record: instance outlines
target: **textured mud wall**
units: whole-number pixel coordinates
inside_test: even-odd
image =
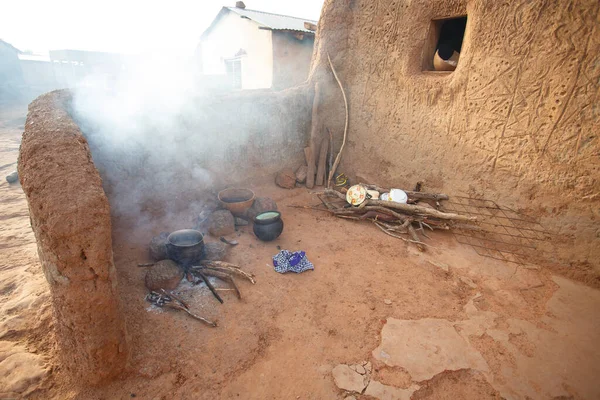
[[[340,169],[350,173],[360,171],[386,183],[411,187],[419,180],[425,180],[427,189],[492,199],[500,203],[541,217],[544,225],[556,234],[557,251],[546,254],[547,260],[600,272],[600,227],[598,223],[600,192],[599,94],[600,64],[600,24],[597,0],[565,1],[535,0],[504,2],[490,0],[417,2],[400,0],[371,1],[367,0],[327,0],[320,21],[311,79],[324,81],[330,94],[322,113],[325,123],[340,137],[343,129],[343,103],[326,65],[326,51],[330,53],[346,89],[350,105],[350,126],[347,149]],[[468,19],[460,61],[453,73],[422,72],[423,55],[432,19],[466,15]]]
[[[32,226],[38,245],[38,252],[46,278],[51,288],[54,313],[63,366],[83,383],[95,384],[118,374],[124,369],[127,359],[126,333],[117,295],[117,284],[112,253],[110,211],[99,174],[93,164],[86,140],[65,110],[65,105],[69,100],[68,93],[56,91],[41,96],[30,105],[18,163],[20,180],[28,202]]]
[[[120,216],[138,216],[146,211],[164,213],[188,211],[202,206],[202,194],[230,185],[243,184],[247,179],[274,176],[276,171],[286,166],[298,167],[303,161],[303,151],[309,130],[312,93],[308,85],[278,92],[267,90],[246,91],[200,99],[186,105],[179,114],[168,118],[172,123],[156,129],[151,126],[136,132],[133,138],[125,125],[117,125],[109,132],[97,129],[80,116],[75,116],[89,142],[94,161],[102,176],[113,214]],[[123,123],[139,124],[138,120]]]

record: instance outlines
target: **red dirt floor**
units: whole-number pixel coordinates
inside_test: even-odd
[[[26,210],[24,196],[4,181],[0,185],[4,220],[21,230],[25,239],[19,245],[29,256],[19,259],[29,264],[22,268],[9,268],[20,252],[6,245],[12,233],[2,230],[3,265],[0,286],[3,311],[0,321],[0,379],[8,383],[19,373],[18,366],[6,364],[4,348],[16,348],[43,357],[43,372],[15,395],[43,399],[132,399],[342,399],[351,395],[335,385],[331,370],[338,364],[354,364],[369,361],[374,365],[369,379],[385,385],[389,393],[374,397],[354,392],[355,399],[394,398],[393,389],[417,388],[412,399],[574,398],[579,399],[600,399],[600,386],[596,377],[600,374],[600,321],[595,316],[600,305],[600,291],[552,274],[541,266],[519,266],[485,258],[459,243],[448,233],[431,233],[430,248],[422,254],[412,246],[388,236],[369,223],[341,220],[322,212],[292,208],[287,205],[315,205],[320,202],[304,188],[286,190],[275,187],[270,181],[248,185],[258,196],[272,196],[282,212],[285,226],[282,236],[270,244],[257,240],[250,225],[229,236],[240,243],[231,249],[227,260],[256,275],[256,285],[236,278],[244,300],[238,300],[232,292],[221,292],[226,303],[220,305],[205,287],[181,283],[178,291],[196,313],[218,321],[218,328],[210,328],[180,312],[154,309],[145,301],[144,270],[136,264],[148,261],[147,243],[157,233],[190,227],[194,216],[183,213],[143,223],[122,219],[113,221],[113,246],[121,299],[130,338],[131,360],[127,374],[120,379],[99,388],[82,388],[66,376],[57,361],[49,330],[49,297],[37,259],[26,212],[9,214],[7,206]],[[440,372],[426,381],[414,381],[411,367],[383,359],[375,349],[396,343],[391,335],[382,342],[382,330],[388,321],[427,321],[434,319],[453,328],[474,356],[484,358],[480,368],[460,368],[456,371],[444,370],[446,364],[430,357],[446,350],[429,341],[434,352],[423,349],[421,363],[440,367]],[[273,270],[271,259],[278,249],[304,250],[316,270],[282,276]],[[9,330],[6,323],[14,323],[14,313],[6,314],[9,303],[35,295],[25,287],[36,281],[35,301],[29,301],[18,311],[25,328]],[[19,130],[3,128],[0,137],[14,139]],[[3,156],[17,160],[15,147],[2,149]]]

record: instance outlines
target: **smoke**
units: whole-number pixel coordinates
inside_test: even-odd
[[[209,90],[197,74],[193,61],[154,56],[137,59],[127,65],[116,75],[98,73],[85,77],[74,90],[72,113],[88,140],[94,161],[100,172],[110,199],[113,213],[120,216],[140,217],[143,211],[161,211],[167,213],[178,211],[184,206],[197,214],[205,203],[199,196],[214,185],[216,179],[207,167],[207,160],[222,160],[230,146],[244,146],[248,136],[239,132],[233,137],[225,132],[217,134],[219,117],[215,118],[215,112],[210,105],[210,99],[216,95],[214,88]]]

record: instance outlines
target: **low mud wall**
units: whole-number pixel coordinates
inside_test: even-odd
[[[32,226],[38,245],[38,252],[46,278],[51,288],[54,318],[62,365],[81,383],[96,384],[115,376],[123,371],[127,363],[128,349],[124,319],[120,310],[111,240],[111,225],[109,203],[102,187],[102,181],[92,161],[87,141],[66,110],[70,98],[67,92],[51,92],[40,97],[30,104],[18,161],[19,177],[28,202]]]
[[[247,179],[274,179],[276,171],[286,166],[298,167],[304,160],[303,149],[306,145],[310,123],[312,92],[307,85],[278,92],[265,90],[239,92],[192,99],[177,110],[157,117],[144,112],[110,125],[102,117],[111,117],[99,111],[97,115],[84,114],[80,105],[86,99],[79,99],[76,94],[72,102],[71,112],[89,142],[94,161],[104,181],[104,187],[110,199],[113,215],[135,216],[146,211],[159,212],[179,212],[202,198],[204,193],[229,186],[243,185]]]
[[[60,355],[67,370],[81,383],[98,384],[123,372],[128,361],[128,345],[124,319],[120,309],[112,247],[111,216],[133,217],[139,222],[140,213],[151,204],[163,212],[192,208],[214,194],[215,189],[229,185],[241,184],[249,178],[274,178],[274,172],[286,165],[297,166],[304,160],[303,151],[307,138],[312,93],[306,86],[282,92],[256,92],[225,95],[211,101],[194,103],[177,126],[187,128],[156,135],[156,131],[132,138],[116,134],[122,141],[107,141],[93,125],[81,120],[73,107],[74,97],[72,92],[65,90],[44,94],[30,104],[18,162],[19,176],[27,199],[39,254],[46,278],[51,288]]]
[[[323,121],[340,139],[343,131],[344,108],[342,98],[329,70],[327,59],[329,53],[345,88],[350,108],[350,126],[347,145],[340,170],[348,174],[359,173],[373,177],[381,185],[414,186],[417,181],[425,181],[425,189],[494,200],[500,204],[540,218],[542,223],[553,235],[552,247],[538,252],[549,264],[600,283],[600,239],[598,202],[600,198],[600,122],[598,104],[600,72],[597,55],[600,48],[599,5],[595,0],[554,2],[544,0],[504,2],[489,0],[426,1],[422,2],[387,0],[379,2],[364,0],[335,1],[326,0],[319,24],[311,80],[321,82],[324,93],[320,113]],[[453,72],[423,71],[435,19],[465,16],[467,23],[458,68]]]

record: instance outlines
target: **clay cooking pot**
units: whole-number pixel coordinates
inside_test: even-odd
[[[218,198],[222,206],[236,216],[243,216],[247,210],[251,207],[255,199],[255,195],[253,191],[248,189],[240,189],[230,188],[222,190],[218,194]]]
[[[199,263],[204,253],[204,245],[202,232],[190,229],[186,229],[173,232],[168,236],[166,245],[168,258],[178,263],[184,267],[187,267]]]
[[[277,238],[282,233],[283,229],[283,222],[281,219],[281,214],[277,211],[267,211],[259,214],[254,218],[254,223],[253,230],[255,234],[260,240],[267,241],[271,241]]]

